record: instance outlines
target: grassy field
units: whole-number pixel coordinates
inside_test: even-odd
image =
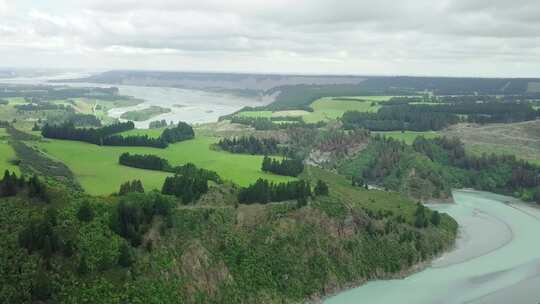
[[[10,170],[8,171],[14,172],[18,174],[20,173],[18,167],[11,164],[10,161],[16,158],[15,153],[11,146],[7,143],[7,139],[8,135],[5,128],[0,128],[0,174],[4,175],[3,174],[5,170]]]
[[[141,179],[146,190],[155,189],[160,189],[167,174],[162,172],[158,172],[125,167],[118,164],[118,158],[122,153],[127,152],[141,154],[154,154],[167,159],[173,165],[181,165],[190,161],[200,167],[216,171],[223,178],[244,186],[254,182],[258,178],[265,178],[277,182],[287,181],[293,178],[263,173],[260,169],[263,156],[257,156],[234,154],[212,150],[210,146],[216,142],[216,138],[208,137],[198,137],[195,139],[171,145],[166,149],[159,149],[140,147],[104,147],[73,141],[51,140],[36,144],[39,148],[53,158],[63,162],[73,171],[78,181],[88,193],[98,195],[111,193],[117,191],[121,183],[134,179]]]
[[[379,103],[383,103],[395,96],[348,96],[346,97],[324,97],[313,102],[310,106],[315,111],[311,112],[301,110],[281,111],[247,111],[238,113],[237,116],[250,117],[258,117],[265,118],[289,116],[303,117],[304,121],[308,123],[315,123],[320,121],[333,120],[339,118],[347,111],[376,112],[380,107]]]
[[[164,129],[165,128],[160,128],[158,129],[135,129],[127,131],[120,133],[121,135],[126,136],[136,136],[147,135],[152,138],[156,138],[160,137]]]
[[[271,117],[273,112],[271,111],[245,111],[235,114],[241,117],[246,117],[265,118],[269,118]]]
[[[315,112],[313,112],[303,116],[304,120],[309,123],[313,123],[326,120],[332,120],[340,117],[347,111],[376,112],[380,107],[377,105],[372,105],[373,101],[365,101],[344,99],[330,97],[326,98],[322,98],[312,103],[311,106]]]
[[[421,132],[407,131],[403,132],[399,131],[392,131],[388,132],[372,132],[372,134],[378,134],[398,140],[405,141],[406,144],[412,144],[416,138],[416,137],[421,136],[423,136],[428,139],[433,138],[439,137],[441,135],[437,132],[433,131]]]
[[[481,126],[470,124],[460,124],[450,127],[441,133],[446,136],[454,136],[460,138],[464,143],[467,151],[480,155],[483,153],[508,154],[516,155],[516,157],[529,161],[533,163],[540,164],[540,121],[525,122],[506,124],[489,124]]]

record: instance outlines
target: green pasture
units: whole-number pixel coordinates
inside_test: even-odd
[[[19,170],[17,166],[12,165],[11,162],[14,159],[16,159],[16,155],[14,151],[7,141],[8,135],[5,128],[0,128],[0,175],[0,179],[6,169],[7,170],[19,174]]]
[[[160,137],[164,129],[165,128],[159,128],[157,129],[135,129],[127,131],[120,133],[121,135],[126,136],[138,136],[147,135],[152,138],[156,138]]]
[[[331,120],[339,118],[347,111],[375,112],[381,107],[377,105],[373,105],[374,101],[360,101],[360,99],[356,100],[348,99],[351,97],[345,97],[341,99],[337,97],[326,97],[315,101],[311,104],[311,108],[315,111],[303,116],[304,121],[311,123],[327,120]]]
[[[390,131],[386,132],[372,132],[372,134],[377,134],[398,140],[403,141],[407,144],[411,145],[418,136],[422,136],[428,139],[437,138],[435,137],[440,137],[440,134],[434,131],[419,132],[411,131],[403,131],[405,132],[397,131]]]
[[[200,167],[215,171],[223,178],[244,186],[252,183],[259,178],[263,178],[278,182],[288,181],[293,178],[264,173],[260,169],[263,157],[224,152],[211,149],[211,145],[216,142],[217,138],[201,137],[171,145],[166,149],[162,149],[142,147],[104,147],[75,141],[49,140],[36,143],[39,148],[53,158],[63,162],[72,170],[79,182],[88,193],[96,195],[109,194],[117,191],[121,183],[129,180],[140,179],[146,190],[160,189],[167,173],[125,167],[118,164],[118,158],[122,153],[127,152],[138,154],[153,154],[168,159],[172,165],[179,165],[191,162]]]

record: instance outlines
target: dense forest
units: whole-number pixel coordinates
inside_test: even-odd
[[[30,198],[38,198],[46,202],[50,200],[47,192],[46,187],[40,179],[35,175],[28,179],[22,176],[18,177],[15,173],[11,173],[7,170],[6,170],[3,177],[0,181],[0,197],[8,197],[15,196],[20,193],[24,193]]]
[[[414,204],[390,193],[354,192],[355,201],[343,201],[331,190],[328,195],[312,197],[309,204],[270,204],[252,207],[263,208],[254,220],[229,201],[217,207],[189,208],[176,208],[179,202],[172,196],[165,196],[155,192],[143,193],[131,192],[121,196],[103,197],[90,197],[53,184],[51,192],[58,193],[49,204],[41,201],[29,202],[23,194],[0,199],[0,229],[11,232],[0,235],[0,273],[0,299],[6,303],[42,302],[47,303],[263,303],[271,302],[268,297],[285,303],[300,302],[310,298],[315,299],[344,287],[350,282],[362,282],[369,279],[390,277],[436,255],[449,246],[456,233],[457,225],[450,217],[441,214],[438,220],[429,209],[422,210],[422,216]],[[359,197],[377,200],[384,206],[399,205],[406,210],[402,215],[380,206],[375,209],[364,208]],[[320,176],[327,182],[337,178]]]
[[[433,139],[418,137],[411,146],[392,139],[376,136],[365,150],[354,159],[345,161],[340,165],[340,172],[349,176],[355,181],[365,181],[380,185],[388,189],[404,192],[415,198],[426,199],[433,197],[448,197],[452,188],[471,188],[516,196],[529,201],[540,198],[537,194],[540,190],[540,167],[508,155],[486,155],[478,156],[467,154],[461,142],[457,138],[450,139],[445,137]]]
[[[411,104],[385,105],[375,113],[369,113],[354,111],[347,111],[341,119],[346,129],[363,128],[375,131],[385,131],[404,130],[419,131],[440,130],[462,121],[478,123],[507,123],[534,120],[538,117],[539,112],[533,109],[529,103],[512,103],[491,102],[487,103],[463,103],[434,105],[422,104]]]

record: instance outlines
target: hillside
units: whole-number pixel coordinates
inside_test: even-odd
[[[243,303],[295,303],[307,298],[315,299],[346,287],[373,279],[401,276],[409,272],[415,265],[436,255],[451,245],[456,233],[456,223],[445,214],[435,220],[430,210],[422,209],[422,217],[427,221],[418,223],[418,205],[395,194],[351,188],[346,180],[312,167],[306,173],[307,179],[322,179],[330,184],[330,196],[313,199],[306,207],[298,208],[294,202],[263,205],[239,205],[222,195],[220,205],[207,205],[204,198],[193,206],[186,206],[172,198],[153,193],[100,198],[92,197],[49,183],[56,194],[48,204],[35,199],[29,200],[23,192],[15,197],[0,199],[0,226],[5,232],[0,238],[0,270],[2,287],[0,297],[3,302],[16,303],[35,301],[71,303]],[[140,245],[130,245],[130,239],[119,233],[114,223],[116,215],[128,210],[140,210],[151,217],[142,220]],[[48,228],[30,233],[42,233],[51,245],[34,244],[31,251],[19,245],[22,235],[35,224]],[[162,203],[159,213],[149,213],[144,205]],[[215,198],[221,190],[216,188],[209,194]],[[132,209],[119,209],[125,205]]]

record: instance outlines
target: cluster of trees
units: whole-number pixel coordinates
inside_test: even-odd
[[[18,105],[15,105],[15,109],[17,109],[17,111],[28,112],[44,111],[51,110],[62,110],[69,111],[73,112],[74,111],[70,106],[66,106],[62,104],[55,104],[47,102],[41,102],[39,103],[34,103]]]
[[[155,155],[147,154],[148,155],[143,155],[124,153],[119,157],[119,164],[126,166],[137,168],[150,170],[165,171],[171,171],[172,169],[168,161],[168,160],[162,158]]]
[[[279,202],[289,200],[297,200],[302,205],[306,203],[308,198],[312,196],[312,192],[310,184],[303,180],[276,184],[263,179],[258,179],[255,183],[241,190],[238,195],[238,199],[239,203],[246,204],[258,203],[265,204],[271,202]]]
[[[204,194],[208,192],[208,181],[213,181],[217,183],[221,182],[220,177],[213,171],[197,168],[194,164],[188,163],[188,164],[174,168],[175,172],[175,175],[171,177],[167,177],[162,188],[162,194],[173,195],[182,199],[183,204],[191,203],[199,199]]]
[[[179,122],[175,127],[166,129],[163,132],[160,137],[161,140],[168,144],[174,143],[191,139],[195,138],[195,134],[193,128],[188,124],[184,122]]]
[[[133,246],[139,246],[142,242],[142,237],[148,230],[155,216],[162,216],[167,218],[171,213],[174,203],[169,199],[157,193],[148,194],[132,193],[132,194],[122,197],[114,209],[110,217],[110,228],[119,235],[130,241]]]
[[[18,235],[18,239],[19,245],[27,250],[30,255],[34,252],[39,252],[41,256],[47,260],[55,253],[62,249],[68,255],[72,248],[66,247],[70,244],[64,244],[58,234],[56,233],[54,228],[57,224],[57,217],[55,209],[49,208],[44,217],[32,219]]]
[[[481,156],[471,155],[465,153],[464,144],[457,138],[448,138],[444,137],[433,139],[427,139],[423,137],[418,137],[413,144],[414,151],[425,155],[437,163],[444,164],[464,170],[468,172],[468,179],[461,181],[467,185],[479,189],[488,191],[501,192],[509,194],[517,192],[532,191],[540,186],[540,167],[532,164],[523,160],[518,160],[514,155],[505,155],[485,154]]]
[[[222,149],[229,152],[234,153],[245,153],[255,155],[255,154],[264,155],[274,155],[283,153],[287,153],[284,149],[279,146],[279,141],[274,138],[259,138],[252,136],[247,136],[228,138],[221,138],[217,145]]]
[[[49,138],[72,140],[82,141],[98,145],[115,146],[145,146],[159,148],[166,148],[168,144],[194,138],[194,132],[191,126],[183,122],[179,122],[176,127],[164,130],[162,134],[159,138],[152,138],[147,135],[137,136],[130,136],[112,135],[134,129],[134,123],[130,121],[124,123],[120,122],[99,128],[77,128],[72,121],[68,121],[59,125],[45,124],[41,130],[44,137]]]
[[[133,122],[129,121],[124,123],[120,122],[99,128],[77,128],[73,122],[66,122],[60,125],[48,124],[48,123],[43,126],[41,132],[43,137],[49,138],[81,141],[99,145],[104,145],[104,139],[114,134],[134,129],[135,127]]]
[[[540,194],[536,195],[540,189],[540,167],[510,155],[484,154],[480,156],[466,153],[462,142],[457,138],[443,138],[427,139],[421,136],[417,137],[411,146],[392,139],[376,136],[369,145],[357,159],[346,163],[345,168],[341,171],[353,177],[353,182],[360,179],[373,182],[386,188],[398,191],[405,191],[412,196],[421,199],[432,197],[445,197],[449,195],[452,188],[458,188],[467,187],[510,195],[515,195],[527,200],[540,200]]]
[[[25,191],[29,197],[34,198],[38,198],[48,203],[49,199],[47,192],[47,188],[43,182],[35,175],[30,178],[27,181],[24,176],[18,177],[15,173],[11,173],[6,169],[2,180],[0,180],[0,197],[7,197],[14,196],[21,192]]]
[[[149,123],[149,128],[152,129],[157,129],[164,128],[168,126],[168,124],[166,120],[162,120],[158,121],[153,121]]]
[[[267,156],[265,156],[262,163],[262,171],[275,173],[276,174],[287,176],[291,176],[295,177],[299,175],[304,169],[304,165],[302,160],[298,159],[290,159],[286,158],[281,160],[274,159]]]
[[[315,187],[314,188],[314,194],[317,196],[325,196],[329,195],[329,188],[327,184],[323,181],[322,180],[318,180]]]
[[[288,118],[284,119],[279,117],[270,118],[260,117],[251,117],[235,115],[230,118],[232,123],[242,124],[253,127],[256,130],[264,131],[265,130],[272,130],[287,129],[296,127],[315,128],[319,128],[323,126],[325,122],[320,122],[313,124],[309,123],[305,123],[301,118]],[[290,123],[276,123],[273,121],[293,121]]]
[[[376,113],[369,113],[354,111],[347,111],[342,117],[342,121],[346,129],[362,128],[374,131],[383,131],[406,130],[418,131],[439,130],[459,122],[460,118],[456,114],[440,112],[429,111],[429,108],[424,108],[424,106],[410,105],[400,105],[398,106],[387,106],[383,107]]]
[[[204,179],[215,182],[215,183],[220,184],[222,183],[221,177],[214,171],[201,168],[199,168],[193,164],[192,163],[188,163],[186,164],[181,166],[177,166],[173,168],[174,173],[178,175],[194,176],[198,176]]]
[[[8,105],[9,103],[9,101],[2,99],[0,99],[0,105]]]
[[[208,192],[208,180],[203,177],[196,175],[194,176],[177,174],[172,177],[167,177],[162,188],[162,193],[168,195],[173,195],[182,199],[182,202],[185,204],[191,203],[199,199],[204,193]]]
[[[418,203],[417,206],[415,213],[414,222],[415,227],[420,228],[427,228],[430,223],[435,226],[439,226],[441,221],[441,216],[439,212],[435,210],[433,211],[430,210],[420,203]]]
[[[120,186],[119,193],[120,196],[125,195],[129,193],[144,193],[144,189],[141,181],[139,180],[132,180],[134,181],[124,183]]]
[[[193,176],[197,176],[203,179],[209,180],[219,184],[222,183],[220,176],[214,171],[196,167],[194,164],[190,163],[184,165],[172,167],[167,160],[158,156],[149,154],[145,155],[132,154],[128,153],[123,153],[118,160],[120,164],[131,167],[158,171],[171,172],[178,175]]]
[[[109,136],[102,139],[102,145],[109,146],[140,146],[158,148],[165,149],[169,144],[161,138],[154,138],[147,135],[132,135],[128,136],[116,135],[112,135],[114,136]]]
[[[72,122],[76,127],[87,126],[100,127],[102,126],[101,121],[95,115],[89,114],[83,114],[77,113],[69,116],[68,120]]]

